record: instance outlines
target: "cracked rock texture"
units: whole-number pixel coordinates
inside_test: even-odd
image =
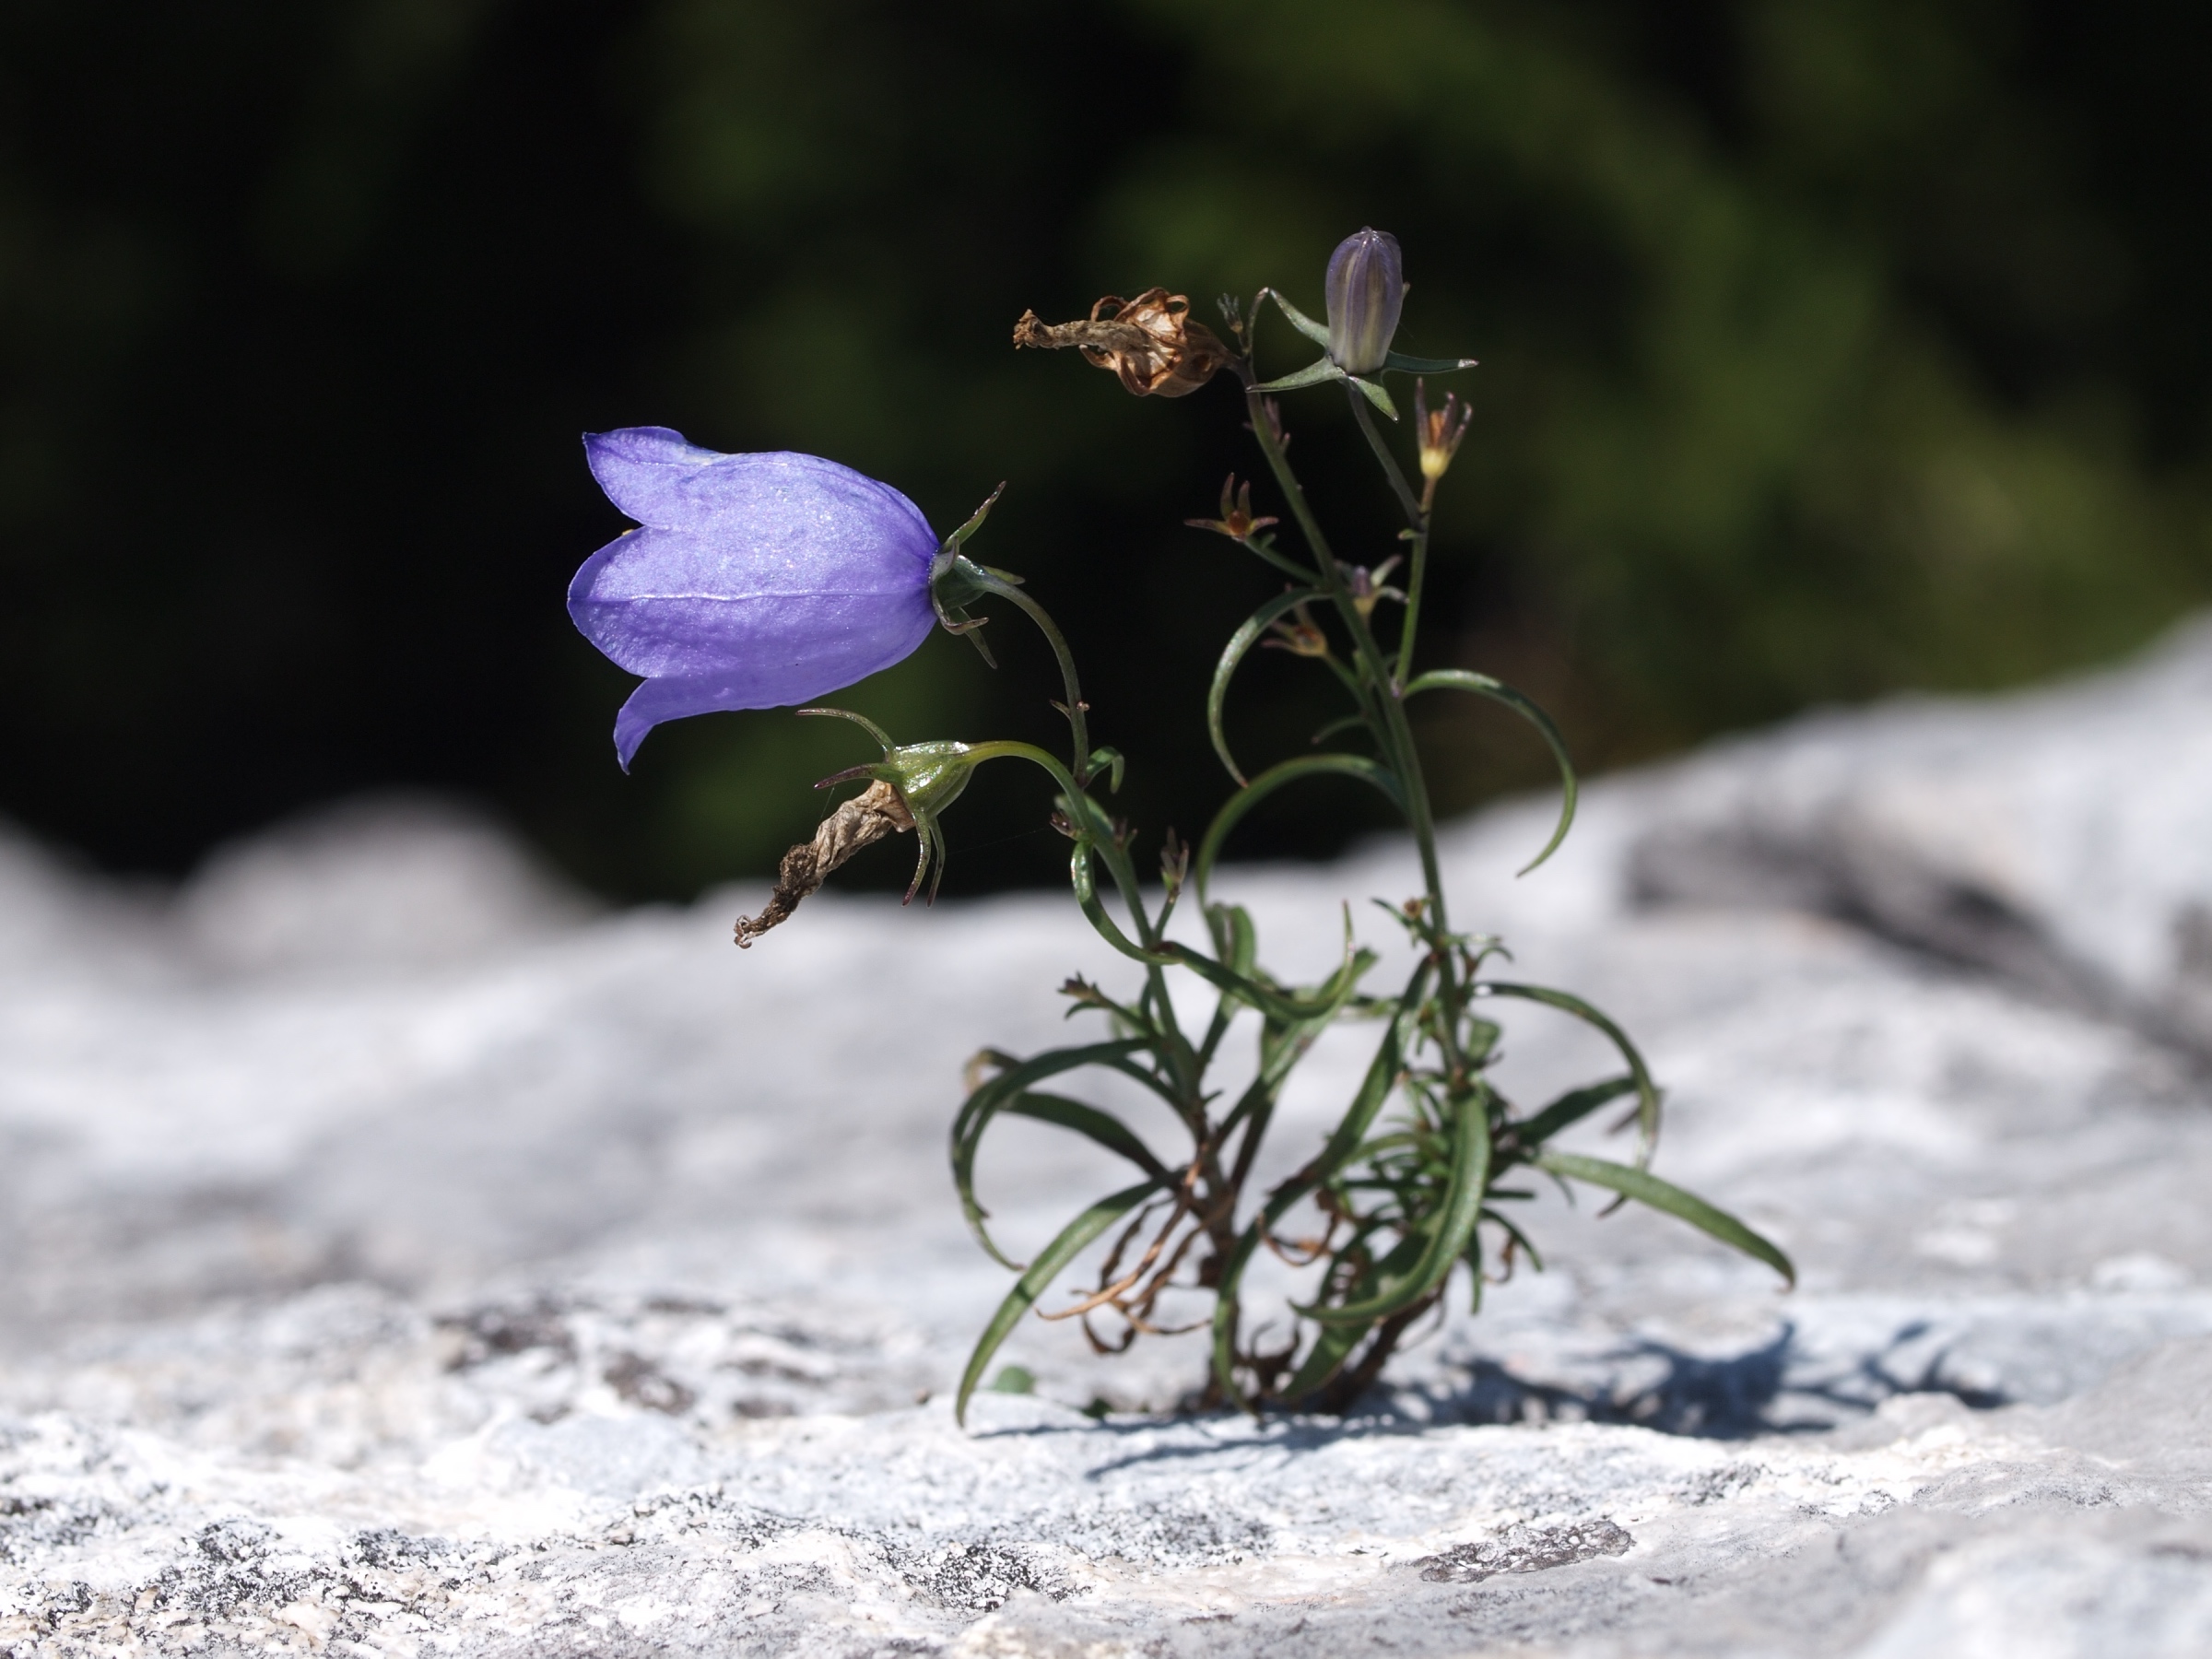
[[[1007,1278],[965,1236],[944,1170],[944,1136],[969,1053],[1059,1041],[1063,977],[1126,978],[1058,894],[914,909],[826,893],[744,956],[728,927],[759,892],[717,893],[693,910],[595,913],[492,829],[430,801],[358,804],[224,851],[178,892],[99,882],[18,837],[0,853],[0,1653],[1260,1655],[1441,1654],[2200,1655],[2212,1641],[2212,628],[2198,625],[2123,671],[1998,700],[1904,702],[1812,718],[1594,787],[1565,853],[1518,883],[1550,806],[1515,803],[1449,832],[1457,919],[1506,935],[1520,974],[1583,992],[1640,1037],[1670,1094],[1660,1171],[1739,1210],[1796,1255],[1799,1291],[1657,1217],[1533,1206],[1549,1272],[1524,1272],[1406,1354],[1347,1422],[1176,1416],[1204,1361],[1189,1338],[1097,1359],[1068,1327],[1032,1322],[1006,1350],[1036,1392],[982,1395],[962,1433],[945,1395]],[[1406,850],[1381,844],[1330,868],[1232,871],[1278,973],[1317,978],[1340,948],[1339,900],[1410,891]],[[1120,1179],[1083,1147],[1017,1122],[985,1152],[985,1200],[1018,1250]],[[1535,1008],[1508,1023],[1507,1091],[1533,1100],[1606,1065],[1583,1035]],[[1296,1165],[1363,1063],[1358,1029],[1317,1049],[1277,1130],[1276,1169]]]

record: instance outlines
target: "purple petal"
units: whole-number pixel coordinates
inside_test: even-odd
[[[723,456],[693,448],[665,429],[635,429],[587,440],[595,474],[622,509],[648,523],[594,553],[572,581],[568,604],[576,626],[618,665],[649,677],[622,710],[616,738],[624,765],[654,723],[692,713],[801,703],[851,684],[906,657],[925,639],[934,620],[926,582],[938,540],[917,508],[895,489],[821,458],[785,453]]]
[[[665,428],[644,427],[583,436],[588,464],[595,479],[617,508],[641,524],[662,527],[677,527],[689,515],[690,508],[682,488],[704,467],[725,458],[718,453],[690,445],[679,433]]]

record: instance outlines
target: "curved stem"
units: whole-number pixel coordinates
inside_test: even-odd
[[[1124,850],[1114,842],[1111,825],[1100,817],[1098,805],[1076,781],[1073,775],[1050,753],[1030,744],[1011,740],[1001,740],[974,745],[968,751],[968,758],[976,763],[998,758],[1024,759],[1044,770],[1057,782],[1074,812],[1085,821],[1077,825],[1104,859],[1147,950],[1158,947],[1159,929],[1143,905],[1140,888]]]
[[[1056,657],[1062,673],[1066,698],[1065,712],[1071,726],[1074,777],[1078,786],[1089,782],[1091,751],[1086,717],[1087,711],[1072,653],[1065,638],[1047,611],[1019,588],[979,566],[978,586],[1009,600],[1024,610],[1041,630]]]

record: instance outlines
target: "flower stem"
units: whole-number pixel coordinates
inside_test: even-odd
[[[1348,382],[1346,389],[1356,420],[1382,465],[1392,487],[1406,514],[1411,526],[1418,535],[1424,527],[1426,515],[1418,500],[1414,494],[1402,470],[1370,414],[1366,399]]]
[[[1407,814],[1422,866],[1430,914],[1441,931],[1446,924],[1446,908],[1436,850],[1433,814],[1396,679],[1387,668],[1366,619],[1354,603],[1339,566],[1277,440],[1247,362],[1242,365],[1252,427],[1277,484],[1315,559],[1324,588],[1352,637],[1358,659],[1376,689],[1379,747],[1404,786]]]
[[[1073,749],[1072,771],[1077,786],[1088,783],[1091,774],[1091,746],[1088,735],[1087,711],[1072,653],[1062,632],[1045,609],[1016,585],[980,567],[972,579],[984,590],[1006,598],[1024,610],[1042,631],[1060,665],[1066,699],[1064,710],[1070,725]]]
[[[1346,387],[1354,416],[1408,517],[1412,538],[1401,641],[1396,659],[1394,683],[1401,687],[1411,679],[1413,653],[1424,588],[1436,480],[1425,477],[1421,494],[1417,499],[1402,469],[1373,420],[1363,397],[1349,386]]]

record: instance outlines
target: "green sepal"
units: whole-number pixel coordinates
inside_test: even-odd
[[[1425,374],[1449,372],[1478,366],[1476,359],[1438,359],[1425,358],[1392,351],[1386,356],[1385,370]]]
[[[978,1341],[963,1374],[956,1399],[956,1422],[964,1427],[966,1407],[993,1356],[1021,1318],[1058,1275],[1082,1250],[1129,1212],[1168,1184],[1155,1178],[1118,1192],[1096,1203],[1069,1223],[1030,1265],[1004,1300]]]
[[[1552,836],[1537,856],[1516,874],[1524,876],[1544,863],[1563,841],[1572,823],[1578,799],[1578,778],[1563,737],[1545,710],[1524,693],[1489,677],[1465,670],[1449,669],[1425,672],[1407,684],[1404,692],[1407,698],[1429,689],[1452,688],[1491,699],[1514,710],[1536,728],[1551,749],[1561,774],[1563,793],[1562,810]]]
[[[1271,299],[1292,326],[1310,339],[1324,347],[1329,344],[1329,332],[1325,324],[1315,321],[1294,305],[1277,290],[1269,288],[1262,290],[1261,298]]]
[[[1795,1282],[1794,1264],[1778,1247],[1735,1218],[1688,1192],[1650,1174],[1648,1171],[1571,1153],[1544,1153],[1535,1161],[1549,1173],[1601,1186],[1686,1221],[1721,1241],[1774,1268],[1793,1288]]]
[[[1390,394],[1379,382],[1358,376],[1347,376],[1350,384],[1358,389],[1379,410],[1394,422],[1399,419],[1399,414]]]
[[[1351,378],[1331,359],[1325,356],[1306,368],[1274,381],[1253,386],[1251,390],[1260,393],[1285,392]]]
[[[957,550],[982,526],[990,512],[1008,486],[1003,479],[978,510],[947,538],[942,550]]]

